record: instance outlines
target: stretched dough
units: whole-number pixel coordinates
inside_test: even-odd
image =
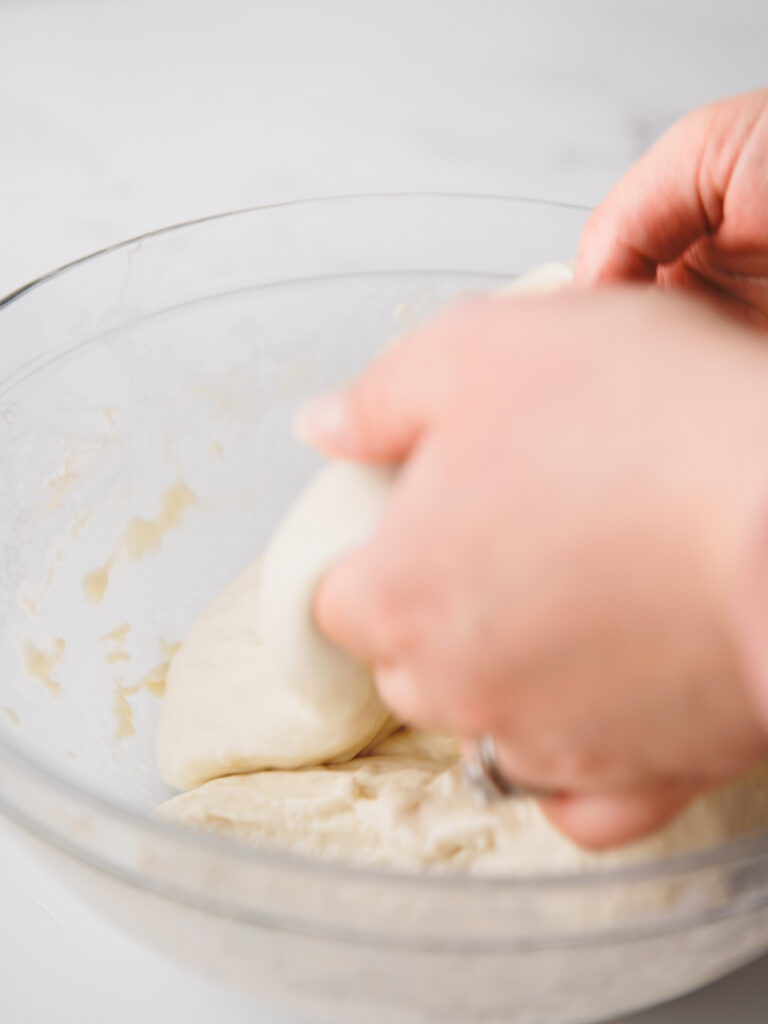
[[[157,756],[162,777],[173,787],[186,790],[219,776],[270,768],[293,768],[350,758],[397,726],[378,698],[370,668],[359,664],[323,637],[313,623],[311,605],[317,582],[331,565],[371,536],[386,504],[395,474],[391,468],[335,463],[322,470],[289,510],[262,559],[249,565],[194,621],[170,667],[158,733]]]
[[[384,733],[390,734],[396,725],[378,697],[370,666],[362,665],[330,641],[315,626],[312,607],[316,588],[323,575],[349,552],[369,541],[387,505],[397,472],[393,467],[337,462],[322,469],[288,511],[264,555],[258,617],[262,648],[273,679],[282,687],[311,703],[325,720],[314,740],[315,755],[303,763],[315,763],[352,757]]]

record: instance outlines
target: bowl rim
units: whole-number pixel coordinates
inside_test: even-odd
[[[317,858],[287,849],[250,846],[212,834],[200,832],[147,815],[122,802],[108,798],[92,786],[69,779],[30,755],[8,735],[0,735],[0,757],[50,790],[85,804],[92,810],[133,829],[206,852],[260,866],[273,867],[319,878],[334,878],[407,887],[421,886],[436,890],[543,890],[605,887],[619,883],[657,881],[768,856],[768,829],[702,849],[652,862],[545,873],[471,875],[384,868]],[[367,193],[332,194],[254,205],[202,216],[147,231],[93,251],[50,270],[0,297],[0,311],[48,282],[88,262],[146,240],[218,221],[277,209],[374,201],[433,200],[485,202],[557,208],[587,213],[593,208],[587,205],[535,197],[477,193],[416,191],[386,191]],[[51,845],[93,866],[100,866],[134,884],[147,888],[142,875],[134,871],[129,879],[124,872],[105,863],[97,865],[80,850],[4,801],[0,800],[0,812]]]
[[[104,246],[68,261],[22,284],[4,295],[0,295],[0,310],[33,289],[60,275],[101,256],[130,246],[141,241],[220,220],[277,209],[345,203],[350,201],[431,199],[473,201],[493,201],[514,205],[530,205],[545,208],[560,208],[587,213],[593,209],[590,205],[526,196],[516,196],[492,193],[434,192],[426,190],[411,191],[391,191],[329,194],[320,196],[296,198],[238,208],[184,220],[150,230]]]

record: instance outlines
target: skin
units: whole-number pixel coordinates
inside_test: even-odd
[[[768,752],[768,680],[762,639],[768,604],[768,349],[760,330],[768,321],[768,217],[766,92],[699,111],[675,126],[614,190],[586,227],[576,272],[582,288],[545,298],[481,297],[452,308],[384,353],[349,389],[307,406],[297,423],[300,435],[331,456],[404,464],[390,507],[373,541],[332,571],[318,590],[315,612],[319,625],[332,639],[376,666],[381,697],[404,720],[464,736],[494,735],[501,768],[514,779],[555,792],[541,803],[551,821],[579,844],[596,849],[623,843],[662,826],[697,794],[731,777]],[[664,287],[606,285],[622,278],[657,282]]]
[[[590,218],[583,234],[576,266],[576,279],[585,285],[619,281],[650,281],[710,296],[722,307],[768,330],[768,88],[709,105],[682,118],[625,174]]]

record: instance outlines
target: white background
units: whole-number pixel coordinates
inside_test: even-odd
[[[209,0],[0,0],[0,295],[62,263],[142,231],[223,210],[298,197],[368,191],[417,190],[491,192],[595,203],[618,175],[671,121],[689,108],[726,94],[768,84],[768,5],[762,0],[519,2],[512,0]],[[23,858],[0,828],[0,1020],[5,1024],[45,1024],[65,1020],[87,1024],[183,1021],[187,1024],[269,1024],[279,1019],[243,996],[216,988],[164,962],[115,932]],[[761,1024],[768,1018],[768,962],[763,962],[692,998],[632,1019],[632,1024]]]

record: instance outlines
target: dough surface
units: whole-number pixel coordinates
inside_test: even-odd
[[[511,800],[484,807],[476,804],[466,789],[454,740],[403,730],[380,742],[370,753],[343,764],[292,771],[268,771],[216,779],[198,789],[173,798],[155,812],[161,818],[258,846],[284,849],[310,856],[383,868],[492,875],[550,873],[627,865],[685,853],[768,826],[768,767],[762,766],[742,781],[698,800],[660,834],[615,851],[598,854],[583,851],[552,829],[532,800]]]

